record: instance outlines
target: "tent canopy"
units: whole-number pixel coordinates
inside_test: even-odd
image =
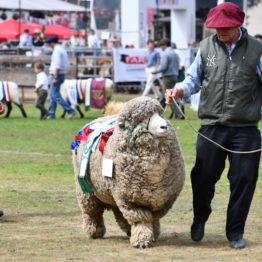
[[[59,0],[53,0],[49,1],[45,0],[20,0],[21,2],[21,10],[34,11],[32,10],[39,11],[55,11],[74,12],[85,12],[85,8]],[[0,3],[0,9],[11,10],[19,10],[19,0],[1,0]]]
[[[11,19],[0,23],[0,42],[8,41],[9,40],[18,39],[19,35],[19,21],[17,20]],[[47,25],[49,26],[45,26],[45,37],[47,38],[54,35],[61,39],[69,39],[73,34],[74,30],[72,30],[66,27],[59,25]],[[36,24],[29,24],[22,22],[20,22],[20,34],[22,34],[24,30],[25,29],[29,29],[31,35],[33,34],[35,29],[40,29],[42,25]],[[80,33],[80,37],[84,38],[84,35]]]
[[[11,20],[7,20],[1,23],[0,24],[0,42],[1,42],[14,39],[18,39],[19,35],[19,21],[17,20],[9,19]],[[31,34],[33,33],[34,29],[37,29],[33,25],[27,24],[23,22],[21,22],[20,25],[21,26],[20,29],[21,34],[23,33],[24,29],[29,29]]]

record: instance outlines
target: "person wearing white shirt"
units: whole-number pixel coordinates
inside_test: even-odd
[[[71,47],[80,47],[84,46],[84,40],[80,37],[79,33],[80,32],[76,30],[75,29],[74,34],[72,37],[71,35],[70,42]]]
[[[96,35],[94,30],[92,29],[90,29],[90,33],[88,37],[88,47],[91,48],[100,48],[101,46],[101,44],[99,39],[97,35]]]
[[[25,29],[23,34],[21,36],[20,34],[19,43],[19,47],[21,48],[32,47],[33,43],[32,42],[32,36],[30,36],[30,34],[28,33],[30,33],[29,29]]]
[[[49,46],[53,48],[53,51],[51,59],[51,64],[49,69],[50,71],[51,80],[50,93],[50,102],[47,119],[54,119],[56,111],[57,103],[61,105],[68,114],[68,119],[70,119],[74,117],[76,113],[74,109],[70,107],[70,105],[61,97],[60,90],[61,85],[64,81],[68,66],[68,60],[67,53],[63,46],[59,44],[59,40],[57,36],[52,36],[46,40],[46,42]]]
[[[36,108],[37,108],[41,111],[40,120],[43,120],[47,118],[48,112],[45,107],[45,103],[48,95],[48,87],[49,81],[48,83],[48,78],[44,70],[44,65],[39,63],[37,63],[34,69],[37,74],[36,79],[35,90],[37,94],[36,104]]]

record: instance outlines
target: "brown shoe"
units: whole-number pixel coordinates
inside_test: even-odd
[[[72,119],[76,114],[76,112],[72,112],[74,113],[68,115],[68,119]]]
[[[4,213],[1,209],[0,212],[0,217],[4,215]]]

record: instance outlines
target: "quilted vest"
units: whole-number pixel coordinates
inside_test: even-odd
[[[249,126],[257,125],[261,117],[260,111],[262,102],[262,85],[259,80],[257,72],[257,66],[262,53],[262,44],[252,37],[248,35],[246,29],[242,28],[242,38],[238,41],[234,50],[229,54],[225,45],[218,39],[216,35],[211,36],[203,40],[200,44],[200,51],[203,69],[202,85],[199,109],[199,117],[202,121],[202,125]]]

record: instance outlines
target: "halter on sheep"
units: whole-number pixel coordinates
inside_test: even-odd
[[[77,199],[82,212],[85,231],[90,238],[102,238],[106,232],[103,219],[103,212],[106,208],[112,210],[120,227],[130,238],[131,245],[135,247],[148,247],[157,239],[160,233],[160,220],[172,206],[183,187],[185,173],[183,159],[175,131],[168,121],[161,117],[163,110],[159,103],[155,100],[147,97],[139,97],[126,103],[113,125],[114,131],[108,140],[103,153],[99,151],[98,147],[93,149],[87,168],[84,173],[86,182],[92,187],[93,193],[84,193],[78,182],[78,178],[82,163],[81,161],[88,149],[86,145],[90,141],[80,140],[73,151],[73,160],[76,183]],[[102,167],[104,159],[109,159],[113,161],[112,177],[102,176]],[[111,118],[99,118],[95,122],[104,123]]]
[[[12,109],[12,102],[19,108],[24,118],[25,117],[26,119],[27,115],[22,104],[19,99],[19,93],[17,84],[13,82],[7,81],[1,81],[0,84],[0,101],[2,101],[6,103],[7,111],[5,118],[7,118],[10,116]]]

